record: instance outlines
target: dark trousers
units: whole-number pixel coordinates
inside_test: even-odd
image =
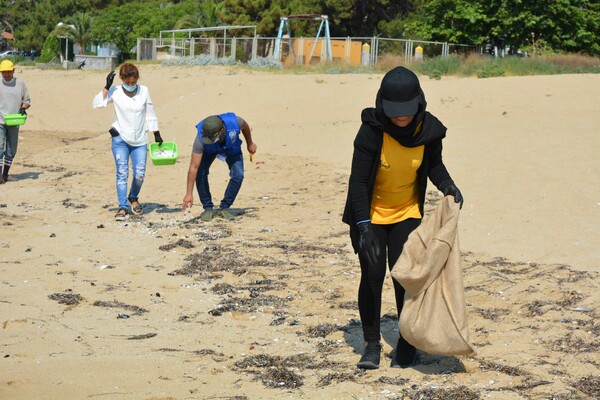
[[[227,156],[225,160],[230,170],[230,178],[223,197],[220,204],[220,209],[230,208],[238,194],[241,187],[244,176],[243,153]],[[208,178],[210,167],[218,154],[208,154],[204,153],[202,157],[196,178],[196,185],[202,205],[204,209],[213,209],[214,205],[212,199]]]
[[[420,225],[421,219],[409,219],[398,223],[387,225],[372,225],[376,236],[379,241],[381,252],[376,265],[371,268],[367,267],[366,263],[360,255],[361,277],[358,295],[359,311],[362,322],[364,341],[380,341],[381,337],[380,330],[380,320],[383,285],[386,274],[386,264],[390,266],[388,270],[392,270],[401,253],[409,234]],[[405,290],[399,283],[393,280],[398,319],[402,310]]]

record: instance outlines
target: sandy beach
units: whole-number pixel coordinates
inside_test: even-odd
[[[383,309],[384,353],[381,369],[367,372],[355,369],[363,344],[356,298],[360,270],[342,220],[353,145],[362,109],[373,105],[382,74],[291,74],[250,71],[237,67],[173,67],[142,64],[140,83],[149,86],[164,140],[177,142],[180,154],[175,166],[149,166],[140,198],[145,214],[114,222],[117,205],[109,130],[113,109],[92,110],[92,97],[102,88],[107,71],[53,70],[17,66],[15,75],[26,82],[33,101],[26,124],[21,128],[18,153],[11,171],[15,180],[0,186],[0,350],[0,399],[417,399],[567,399],[600,398],[600,94],[600,75],[533,76],[529,77],[420,79],[431,111],[448,127],[443,159],[465,198],[459,229],[470,332],[476,355],[451,357],[421,353],[419,365],[405,370],[387,366],[398,335],[391,277],[386,280]],[[252,163],[245,155],[245,180],[234,206],[235,220],[199,221],[201,207],[196,192],[192,210],[180,211],[196,124],[205,116],[233,110],[249,122],[258,150]],[[226,165],[217,161],[211,170],[211,191],[218,202],[229,178]],[[430,184],[427,208],[434,207],[441,196]]]

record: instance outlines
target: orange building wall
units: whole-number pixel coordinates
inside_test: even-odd
[[[356,66],[361,66],[361,55],[362,43],[357,41],[335,40],[331,40],[331,49],[333,62],[347,63]],[[299,47],[302,42],[302,55],[297,64],[309,64],[309,58],[315,39],[304,38],[303,40],[293,39],[293,44],[296,55],[300,57]],[[318,39],[310,63],[311,64],[317,64],[321,62],[321,47],[325,45],[325,39]],[[284,65],[289,66],[294,65],[294,55],[290,52],[284,61]],[[347,60],[346,46],[350,47]]]

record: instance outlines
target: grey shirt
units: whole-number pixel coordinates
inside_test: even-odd
[[[18,113],[22,103],[30,105],[30,99],[28,90],[24,82],[14,76],[10,81],[6,81],[0,78],[0,124],[5,124],[3,116],[5,114],[14,114]]]

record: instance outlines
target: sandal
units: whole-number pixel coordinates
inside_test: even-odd
[[[124,208],[120,208],[116,214],[115,215],[115,221],[125,221],[127,216],[127,210]]]
[[[143,209],[140,203],[139,202],[137,197],[128,197],[128,199],[131,205],[131,209],[134,215],[142,215],[143,213]],[[138,203],[136,204],[134,206],[134,203]]]

